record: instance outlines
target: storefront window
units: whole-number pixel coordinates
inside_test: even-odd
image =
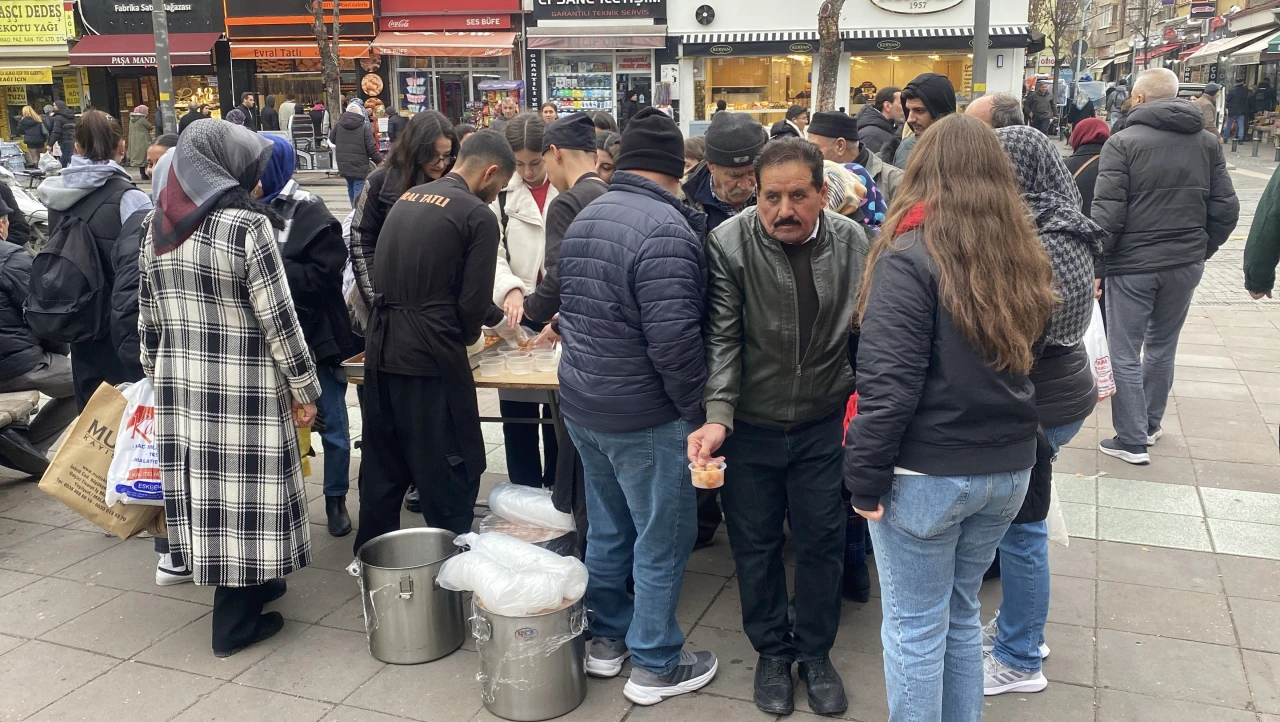
[[[703,118],[710,118],[715,110],[717,101],[724,100],[729,110],[754,114],[763,124],[768,125],[785,118],[786,109],[793,105],[809,106],[812,89],[813,58],[806,55],[786,55],[788,56],[709,58],[703,59],[703,78],[701,92]]]
[[[866,86],[870,85],[877,89],[888,87],[903,87],[920,74],[936,73],[946,76],[956,89],[959,103],[966,104],[971,96],[972,72],[972,56],[965,53],[939,53],[917,52],[912,53],[877,54],[855,55],[851,60],[851,82],[854,92],[862,85],[864,94],[867,94]]]
[[[428,57],[405,57],[401,59],[401,68],[412,68],[419,69],[432,67],[432,58]]]
[[[256,61],[257,74],[255,78],[259,106],[267,96],[276,96],[277,108],[291,93],[300,103],[328,102],[322,74],[322,60],[317,59],[281,59]],[[355,70],[355,60],[347,58],[340,58],[341,92],[347,98],[358,96],[357,84],[359,75]]]
[[[416,113],[426,110],[438,110],[455,123],[464,122],[484,127],[496,112],[496,101],[492,109],[486,110],[486,104],[489,94],[480,90],[480,84],[489,81],[505,81],[511,78],[510,56],[482,57],[432,57],[402,56],[397,58],[395,106]]]
[[[555,54],[548,52],[545,57],[548,99],[560,106],[561,114],[583,111],[594,111],[603,110],[612,114],[616,114],[614,92],[614,55],[610,53],[572,53],[568,52]]]
[[[470,59],[466,57],[436,57],[434,61],[437,68],[468,68]]]
[[[507,56],[492,56],[490,57],[476,57],[472,58],[472,67],[479,68],[502,68],[507,66],[509,61]]]

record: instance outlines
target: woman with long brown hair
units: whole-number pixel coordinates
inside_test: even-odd
[[[884,660],[891,720],[977,721],[983,713],[983,668],[977,593],[999,542],[1022,504],[1036,459],[1037,419],[1029,373],[1036,357],[1035,349],[1056,302],[1051,264],[1022,199],[1011,162],[993,131],[975,119],[955,114],[939,121],[920,137],[882,232],[872,249],[859,297],[860,342],[857,359],[859,412],[849,426],[844,473],[855,510],[870,521],[882,591]]]

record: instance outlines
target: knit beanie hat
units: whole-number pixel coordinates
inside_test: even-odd
[[[935,121],[947,115],[955,113],[957,108],[955,90],[950,80],[945,76],[935,73],[924,73],[912,80],[903,90],[901,98],[902,107],[906,113],[906,101],[910,95],[921,100],[925,107]]]
[[[757,120],[749,114],[726,112],[719,112],[714,115],[706,134],[706,144],[705,159],[708,164],[732,168],[743,167],[752,165],[768,140],[767,134]]]
[[[546,126],[543,137],[541,152],[546,153],[553,145],[562,150],[576,150],[594,153],[596,149],[596,131],[592,118],[584,112],[577,112],[562,118],[557,119]]]
[[[655,107],[646,107],[632,117],[621,137],[621,148],[615,165],[618,171],[639,170],[654,172],[677,178],[684,176],[684,139],[678,127],[670,116]]]
[[[832,139],[842,138],[851,141],[858,140],[856,119],[844,113],[838,112],[820,112],[814,114],[807,130],[809,134]]]

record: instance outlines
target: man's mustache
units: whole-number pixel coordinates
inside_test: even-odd
[[[790,226],[802,226],[799,220],[795,218],[787,218],[785,219],[780,219],[775,222],[775,227]]]

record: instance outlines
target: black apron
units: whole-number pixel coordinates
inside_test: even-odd
[[[472,372],[466,350],[457,330],[457,300],[450,295],[415,303],[395,303],[386,301],[383,294],[375,294],[373,311],[367,338],[365,381],[375,391],[364,395],[368,416],[382,419],[381,401],[377,392],[380,361],[386,342],[386,315],[394,313],[414,314],[419,317],[418,327],[439,369],[439,375],[447,390],[446,398],[450,416],[466,468],[467,479],[474,481],[486,470],[485,446],[480,426],[477,396]]]

